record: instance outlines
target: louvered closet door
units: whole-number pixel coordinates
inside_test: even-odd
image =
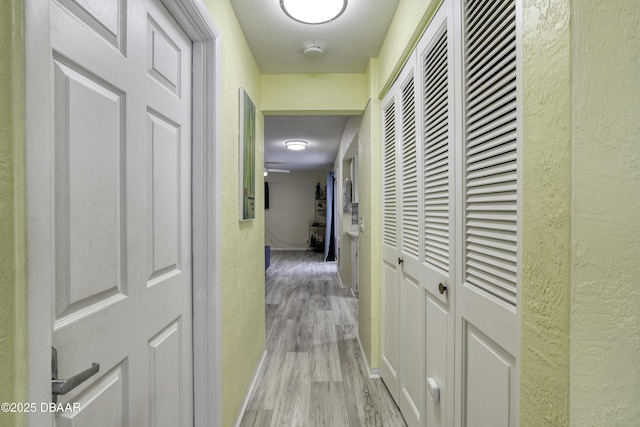
[[[396,166],[398,163],[396,146],[397,138],[396,90],[392,88],[382,102],[382,140],[383,144],[382,163],[383,178],[382,195],[382,268],[381,341],[381,363],[380,370],[381,376],[394,399],[398,401],[399,391],[400,359],[400,297],[398,256],[399,258],[398,217],[398,199]]]
[[[454,219],[453,197],[454,169],[454,118],[453,109],[454,83],[452,7],[454,2],[446,0],[440,7],[418,45],[419,76],[421,80],[422,124],[422,134],[423,178],[422,183],[424,236],[421,242],[423,249],[420,268],[420,281],[423,291],[424,309],[426,401],[425,411],[426,425],[430,427],[452,425],[454,404],[454,319],[453,314],[455,255],[453,245]]]
[[[519,126],[517,88],[518,68],[516,47],[518,42],[516,22],[517,10],[516,0],[465,0],[462,4],[464,99],[464,130],[460,205],[464,232],[459,241],[462,249],[462,284],[456,288],[456,331],[458,342],[457,365],[457,426],[517,426],[519,375],[519,295],[518,250],[519,245],[518,162],[518,130]]]
[[[421,150],[418,143],[420,106],[417,98],[419,81],[416,77],[416,55],[413,54],[399,77],[399,120],[400,127],[398,149],[400,156],[399,170],[401,175],[400,190],[400,229],[401,243],[400,247],[401,269],[401,324],[402,368],[401,372],[399,406],[408,425],[413,426],[422,425],[424,408],[424,351],[423,303],[420,282],[420,267],[422,255],[422,196],[420,191],[422,172]]]

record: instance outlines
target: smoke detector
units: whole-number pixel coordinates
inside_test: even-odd
[[[323,54],[323,49],[318,45],[314,44],[310,44],[304,48],[304,54],[307,58],[312,59],[314,59],[322,56]]]

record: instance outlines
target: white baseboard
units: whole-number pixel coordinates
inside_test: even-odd
[[[309,249],[307,248],[275,248],[272,246],[270,250],[273,251],[306,251]]]
[[[264,367],[265,362],[267,353],[267,350],[264,350],[255,372],[251,381],[250,386],[247,391],[244,397],[242,405],[235,422],[233,427],[239,427],[245,414],[249,401],[255,388],[261,373]]]
[[[339,270],[337,273],[338,282],[341,288],[349,289],[352,288],[350,284],[345,285],[342,281]]]
[[[377,379],[381,378],[380,373],[378,368],[372,369],[370,368],[369,363],[363,348],[360,338],[359,334],[357,334],[357,342],[358,342],[362,357],[364,361],[367,371],[369,378],[373,379]]]

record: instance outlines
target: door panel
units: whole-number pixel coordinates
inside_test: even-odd
[[[126,395],[126,362],[117,365],[89,387],[76,399],[75,403],[79,404],[80,411],[69,411],[60,414],[56,421],[59,427],[81,427],[95,424],[95,420],[100,420],[102,426],[122,426],[122,420],[127,420],[129,410]]]
[[[425,292],[426,297],[425,310],[425,327],[426,345],[425,358],[426,366],[425,377],[435,385],[434,391],[427,389],[426,396],[425,418],[427,426],[443,426],[448,424],[450,408],[448,404],[451,400],[449,396],[453,389],[452,372],[452,365],[449,361],[454,357],[450,347],[450,342],[453,338],[452,317],[451,309],[448,305],[441,302],[439,298],[434,298],[432,293]]]
[[[394,90],[383,100],[383,136],[383,149],[382,228],[382,256],[383,264],[382,268],[381,341],[381,376],[394,399],[398,402],[399,396],[399,376],[401,372],[400,321],[401,308],[400,304],[401,298],[399,277],[398,226],[398,198],[396,169],[398,155],[396,149],[397,135],[396,131],[397,127],[396,102]]]
[[[400,304],[399,297],[399,287],[397,281],[397,264],[391,264],[385,261],[383,264],[383,299],[384,303],[382,309],[383,326],[382,337],[382,345],[383,351],[381,357],[382,361],[381,374],[389,390],[396,399],[398,390],[397,384],[400,366],[400,339],[399,330],[400,326],[398,321]]]
[[[422,343],[424,338],[423,333],[423,305],[422,292],[418,281],[407,274],[403,274],[402,295],[402,359],[401,394],[399,404],[405,419],[409,426],[421,425],[422,421],[424,383],[423,378],[423,358]]]
[[[181,324],[182,317],[170,324],[158,334],[149,340],[148,347],[149,360],[150,408],[151,417],[150,422],[152,426],[180,426],[183,410],[183,387],[179,386],[184,383],[183,373],[180,366],[180,358],[183,353],[181,335],[183,328]]]
[[[124,51],[124,47],[126,30],[126,16],[127,0],[114,0],[109,2],[90,0],[61,0],[58,2],[79,19],[78,20],[95,34],[102,38],[105,42],[110,44],[120,51]]]
[[[81,412],[55,414],[58,426],[91,425],[97,418],[105,426],[190,426],[193,419],[191,225],[191,42],[164,8],[153,0],[130,2],[71,0],[51,3],[51,37],[54,72],[55,163],[53,185],[55,207],[52,217],[56,266],[53,346],[58,349],[59,378],[67,378],[98,362],[101,371],[67,395],[58,397],[60,402],[81,403]]]
[[[150,250],[153,255],[150,259],[149,276],[148,286],[152,286],[172,275],[180,273],[181,265],[181,249],[180,228],[181,222],[179,205],[181,182],[180,164],[181,148],[180,133],[180,127],[150,110],[147,114],[148,122],[148,132],[151,155],[151,175],[149,179],[152,184],[149,194],[150,215],[148,222],[151,228],[149,232],[150,242]]]
[[[398,404],[408,425],[417,426],[423,424],[424,394],[424,337],[423,300],[420,288],[420,261],[423,249],[421,243],[423,238],[422,213],[422,196],[419,190],[421,178],[421,149],[418,145],[418,136],[421,128],[418,120],[420,108],[417,101],[416,56],[412,55],[399,78],[400,132],[401,137],[398,146],[400,156],[399,169],[401,174],[400,189],[401,248],[400,255],[402,262],[400,273],[402,289],[401,309],[402,313],[401,327],[402,365],[400,386],[401,392]]]
[[[511,421],[515,409],[513,400],[510,395],[512,389],[515,385],[515,359],[507,352],[480,331],[469,324],[464,325],[464,369],[466,374],[463,386],[467,393],[467,403],[464,409],[463,419],[466,426],[485,426],[489,425],[499,427],[513,425]]]
[[[454,69],[452,1],[445,1],[436,13],[418,46],[421,83],[422,113],[422,145],[424,178],[422,183],[424,223],[424,250],[420,266],[420,277],[425,296],[425,380],[427,384],[425,414],[427,427],[452,425],[455,374],[454,369],[454,306],[455,294],[454,283],[456,256],[453,244],[455,233],[455,211],[453,200],[455,177],[454,152],[455,148],[453,107],[455,91],[453,73]]]
[[[462,68],[464,79],[463,151],[460,161],[463,170],[459,190],[463,233],[459,240],[462,248],[461,275],[457,288],[456,327],[459,341],[457,395],[461,418],[457,425],[478,425],[517,426],[519,330],[518,298],[519,288],[519,194],[518,133],[519,125],[518,102],[517,1],[510,0],[498,3],[487,1],[463,1],[462,17],[464,64]]]
[[[55,92],[57,102],[55,126],[55,187],[56,203],[55,210],[56,310],[57,324],[66,322],[70,317],[85,316],[103,306],[125,298],[126,282],[122,270],[125,263],[122,258],[124,239],[121,221],[123,204],[121,188],[124,172],[120,159],[123,149],[123,140],[121,136],[123,113],[122,93],[107,87],[88,71],[69,61],[65,64],[59,59],[54,59]]]

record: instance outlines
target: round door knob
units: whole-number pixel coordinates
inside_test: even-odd
[[[444,294],[447,290],[447,285],[446,287],[443,283],[439,283],[438,288],[440,294]]]

